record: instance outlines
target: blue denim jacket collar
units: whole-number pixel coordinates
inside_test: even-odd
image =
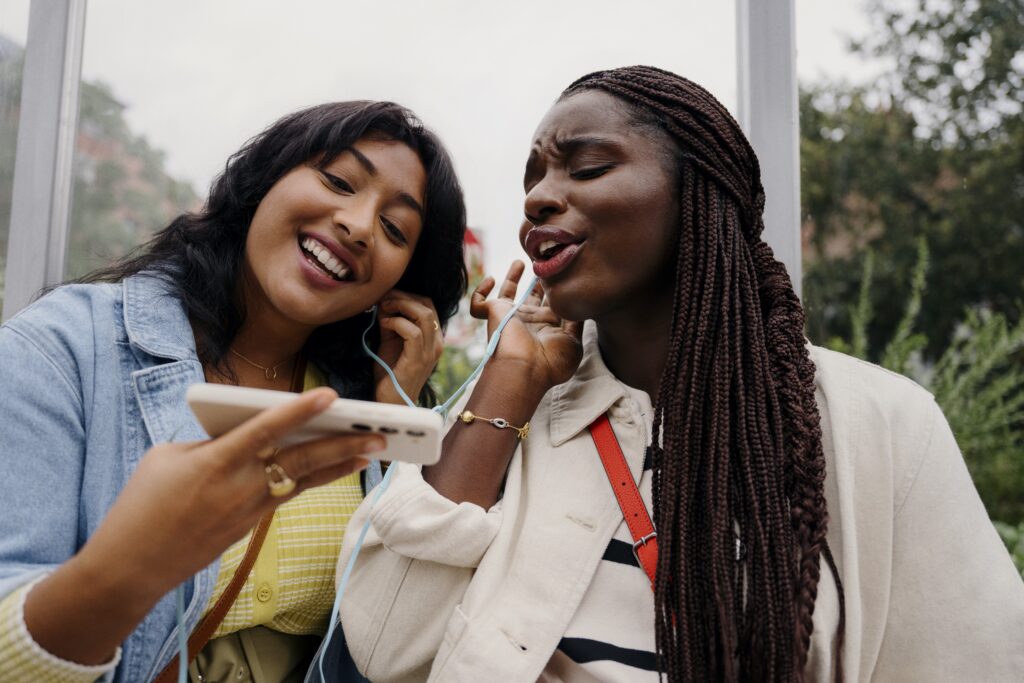
[[[141,273],[125,279],[122,284],[123,292],[123,312],[126,333],[131,344],[153,356],[174,360],[198,360],[193,333],[182,300],[170,291],[171,285],[163,276],[152,273]]]
[[[123,283],[123,310],[125,329],[129,342],[135,347],[152,356],[173,361],[144,368],[132,373],[132,384],[148,432],[153,444],[171,441],[200,440],[208,437],[198,424],[185,403],[181,398],[189,385],[205,381],[203,370],[197,355],[193,333],[186,314],[183,302],[171,292],[169,283],[157,276],[145,273],[125,279]]]

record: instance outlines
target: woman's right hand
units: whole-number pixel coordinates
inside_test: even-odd
[[[25,607],[26,623],[38,643],[58,656],[84,663],[101,663],[163,595],[208,565],[256,525],[262,515],[306,490],[362,469],[369,462],[360,456],[383,449],[385,442],[381,436],[347,434],[310,441],[277,450],[274,445],[328,407],[337,396],[333,389],[323,388],[303,394],[287,404],[265,411],[223,436],[204,442],[157,444],[146,453],[98,529],[75,556],[30,592]],[[67,590],[82,592],[88,585],[105,612],[88,614],[92,623],[109,619],[108,627],[75,632],[67,612],[80,605]],[[271,458],[298,484],[288,496],[271,497],[265,470]],[[104,588],[115,592],[101,601]]]
[[[582,322],[562,321],[543,301],[543,290],[538,283],[517,313],[504,328],[492,362],[521,365],[534,385],[544,390],[568,380],[576,370],[582,358]],[[486,277],[471,295],[470,313],[476,318],[487,320],[489,338],[513,304],[517,287],[525,269],[524,263],[516,259],[510,268],[496,298],[488,300],[488,296],[495,287],[495,279]]]

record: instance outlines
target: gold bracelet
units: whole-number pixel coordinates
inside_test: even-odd
[[[463,410],[457,417],[467,425],[476,420],[482,420],[487,422],[500,429],[512,429],[516,431],[519,440],[523,440],[528,436],[530,428],[529,421],[522,427],[516,427],[503,418],[487,418],[476,415],[468,410]]]

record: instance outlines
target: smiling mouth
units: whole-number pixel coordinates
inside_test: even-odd
[[[347,264],[340,261],[326,248],[310,237],[300,238],[299,245],[307,261],[319,269],[326,275],[339,282],[348,282],[354,279],[353,273]]]

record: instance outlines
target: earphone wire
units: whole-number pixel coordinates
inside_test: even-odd
[[[496,349],[504,328],[525,302],[535,288],[537,280],[535,276],[516,300],[490,337],[483,356],[471,374],[445,402],[432,409],[446,417],[453,405],[465,391],[479,376]],[[328,630],[314,657],[321,682],[326,683],[323,667],[323,655],[332,639],[340,618],[340,604],[356,561],[364,543],[371,522],[369,514],[357,539],[340,581],[332,608]],[[189,658],[184,620],[184,584],[177,586],[175,594],[179,667],[178,672],[178,683],[187,683]],[[373,306],[371,319],[361,338],[364,352],[385,370],[393,385],[406,404],[415,408],[416,404],[402,388],[390,366],[368,347],[367,336],[377,322],[377,307]],[[370,508],[371,512],[386,490],[396,468],[389,468],[375,490]],[[185,424],[177,428],[167,441],[172,443]],[[307,673],[306,682],[313,670],[311,666]]]
[[[175,590],[175,605],[177,629],[178,657],[179,661],[178,676],[178,683],[187,683],[187,669],[189,662],[187,640],[187,636],[185,632],[184,603],[185,586],[182,582]],[[176,427],[168,438],[166,443],[172,443],[187,425],[184,421]]]
[[[314,657],[316,661],[321,683],[326,683],[323,667],[323,655],[332,639],[337,626],[340,621],[340,605],[354,566],[362,548],[371,523],[370,514],[386,490],[396,468],[390,467],[376,488],[366,519],[361,529],[338,586],[330,617],[329,627],[320,648]],[[479,376],[496,349],[501,335],[506,326],[519,310],[536,287],[538,277],[534,276],[506,314],[490,337],[483,356],[472,373],[446,401],[432,409],[446,417],[452,406],[464,392]],[[372,318],[362,336],[363,351],[385,370],[399,394],[410,407],[417,407],[400,386],[396,377],[388,364],[370,349],[367,342],[367,335],[376,323],[376,306],[374,306]]]

